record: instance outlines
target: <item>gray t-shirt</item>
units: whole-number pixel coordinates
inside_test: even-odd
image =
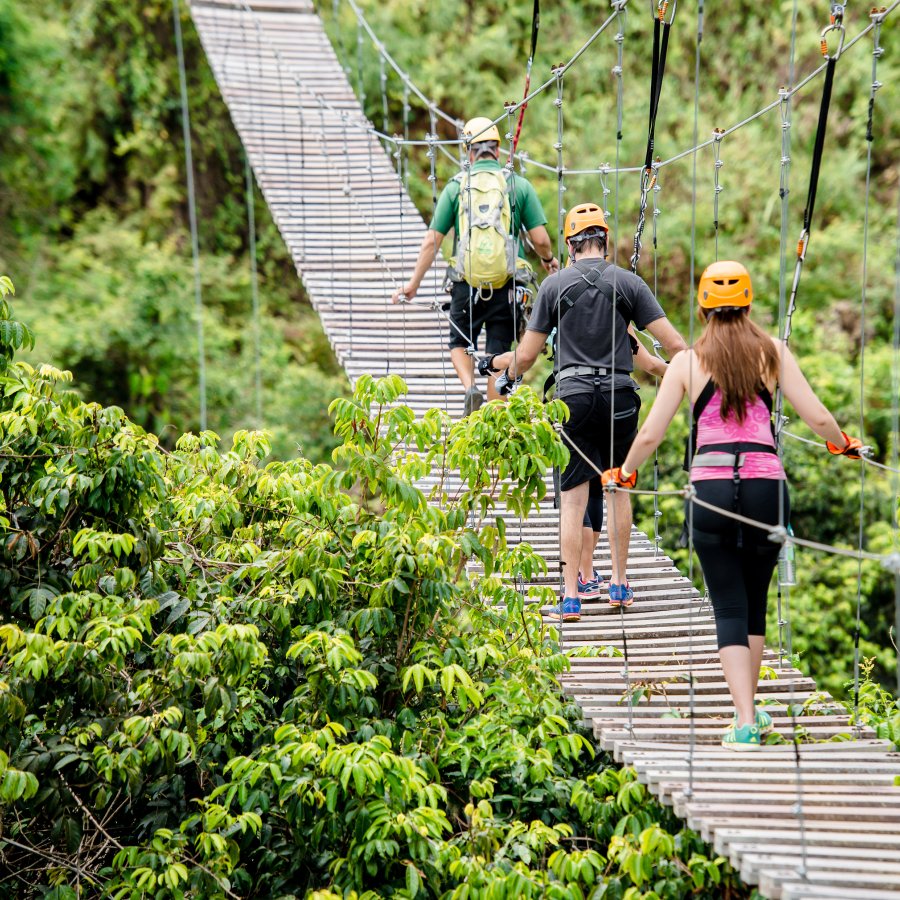
[[[600,378],[601,386],[611,388],[613,376],[617,387],[636,387],[629,374],[633,368],[633,355],[626,328],[631,322],[641,329],[666,315],[644,280],[632,272],[613,265],[607,265],[602,277],[615,291],[616,308],[597,287],[590,286],[562,317],[556,339],[557,371],[573,365],[621,369],[621,374]],[[598,259],[581,260],[544,279],[527,325],[528,330],[549,335],[558,324],[557,309],[560,299],[582,279],[584,274],[602,262]],[[594,389],[594,378],[590,376],[573,376],[558,382],[556,396],[563,397]]]

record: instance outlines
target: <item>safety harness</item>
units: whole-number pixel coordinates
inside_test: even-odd
[[[620,311],[622,300],[621,295],[618,303],[614,303],[614,289],[603,276],[604,271],[611,265],[605,261],[601,261],[586,272],[581,271],[581,280],[576,282],[564,293],[560,296],[558,304],[551,309],[550,322],[556,322],[556,333],[553,343],[553,356],[554,368],[543,384],[543,397],[546,402],[555,388],[556,383],[570,377],[580,376],[595,377],[603,377],[615,374],[631,375],[631,371],[613,367],[597,367],[575,364],[565,366],[561,369],[557,369],[558,344],[561,321],[566,314],[590,288],[596,288],[621,318],[626,330],[630,322]],[[635,339],[629,334],[633,353],[637,351]]]
[[[693,422],[691,434],[686,445],[684,467],[689,472],[693,466],[718,466],[731,468],[733,488],[732,513],[741,514],[741,485],[740,470],[743,466],[749,453],[769,453],[777,456],[776,446],[757,442],[745,441],[719,442],[697,447],[699,418],[713,397],[717,387],[711,378],[705,385],[693,407]],[[757,395],[764,403],[770,415],[770,426],[774,443],[775,431],[771,418],[773,407],[773,398],[768,389],[763,386],[757,390]],[[739,549],[743,544],[741,522],[737,522],[736,544]]]

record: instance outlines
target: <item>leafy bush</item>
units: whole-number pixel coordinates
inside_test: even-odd
[[[83,402],[66,387],[66,373],[9,361],[0,380],[0,488],[2,492],[0,643],[0,844],[13,896],[217,897],[554,897],[659,898],[743,896],[732,871],[651,799],[630,770],[609,767],[582,729],[580,712],[560,693],[557,679],[570,663],[533,604],[552,600],[549,589],[516,590],[545,567],[528,545],[509,546],[497,507],[527,514],[544,492],[544,471],[566,457],[553,426],[565,410],[558,402],[544,407],[530,389],[452,425],[438,409],[418,421],[398,400],[405,387],[399,378],[361,379],[353,398],[334,402],[340,469],[299,459],[263,464],[270,450],[265,433],[239,432],[226,450],[212,433],[183,435],[171,453],[117,410]],[[11,321],[4,301],[0,319],[5,360],[28,335]],[[447,465],[463,470],[462,485],[449,489]],[[416,484],[429,476],[436,486],[430,500]]]

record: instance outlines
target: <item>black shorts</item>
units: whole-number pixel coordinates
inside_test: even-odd
[[[483,325],[486,330],[485,353],[490,354],[504,353],[510,349],[515,336],[513,305],[510,301],[512,285],[511,281],[500,288],[495,289],[487,301],[480,299],[479,291],[465,282],[455,282],[451,291],[450,312],[449,349],[472,346],[476,350]]]
[[[561,477],[560,487],[563,491],[572,489],[596,477],[600,471],[622,464],[637,433],[640,398],[633,388],[617,387],[614,392],[607,388],[596,387],[592,393],[583,392],[564,398],[570,412],[570,419],[563,425],[564,443],[570,452],[570,460]],[[614,401],[615,411],[612,417],[612,435],[610,409]]]

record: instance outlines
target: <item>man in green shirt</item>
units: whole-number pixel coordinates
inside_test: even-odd
[[[469,171],[451,180],[444,188],[438,200],[432,221],[423,239],[413,274],[405,286],[394,293],[393,302],[414,298],[423,279],[433,263],[444,238],[452,228],[456,233],[459,259],[451,293],[449,347],[454,368],[466,391],[465,414],[470,413],[482,405],[484,398],[475,381],[473,356],[482,328],[486,331],[485,352],[491,354],[508,352],[515,338],[514,277],[506,276],[507,280],[485,285],[465,264],[479,252],[480,247],[497,240],[496,233],[501,227],[509,248],[518,245],[518,254],[524,258],[524,249],[516,238],[523,227],[547,272],[555,272],[559,268],[546,227],[547,220],[534,188],[523,176],[508,173],[508,207],[490,210],[486,195],[478,195],[487,201],[478,208],[484,213],[495,216],[490,228],[484,219],[478,221],[478,210],[471,209],[472,185],[480,172],[496,172],[503,178],[504,171],[499,162],[500,138],[498,128],[488,118],[478,117],[466,123],[462,132],[468,143]],[[488,399],[497,399],[493,375],[488,379]],[[515,269],[515,261],[510,253],[509,268]]]

